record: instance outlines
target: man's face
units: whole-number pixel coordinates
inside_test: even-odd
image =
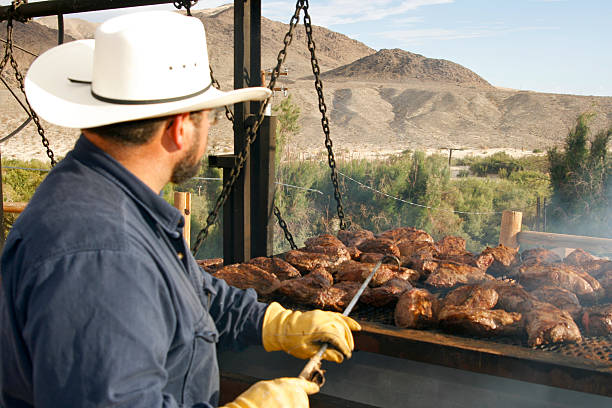
[[[195,115],[190,115],[191,127],[193,132],[192,143],[185,153],[182,159],[177,162],[174,167],[172,172],[170,181],[175,184],[179,184],[197,175],[201,167],[201,161],[206,151],[208,131],[210,126],[208,118],[210,111],[203,111],[197,114],[201,116],[198,118],[194,117]]]

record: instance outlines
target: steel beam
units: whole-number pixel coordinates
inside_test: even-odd
[[[67,14],[85,12],[142,6],[174,3],[173,1],[161,0],[59,0],[50,0],[23,4],[18,7],[16,11],[16,16],[20,18],[30,18],[39,17],[62,14]],[[11,6],[2,6],[0,9],[0,21],[7,20],[10,14]]]

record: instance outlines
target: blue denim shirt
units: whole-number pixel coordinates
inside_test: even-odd
[[[5,408],[24,407],[203,407],[218,406],[219,377],[216,347],[235,348],[261,343],[261,328],[266,305],[256,301],[256,292],[236,289],[200,270],[182,237],[183,218],[181,214],[116,161],[81,136],[72,152],[51,171],[13,227],[7,239],[1,262],[0,321],[0,406]]]

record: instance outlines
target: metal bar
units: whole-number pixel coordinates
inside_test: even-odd
[[[253,158],[251,162],[252,179],[251,192],[252,199],[251,228],[252,233],[251,250],[253,257],[273,255],[273,239],[274,223],[270,221],[273,219],[274,187],[275,181],[275,138],[277,123],[277,116],[266,116],[261,126],[256,140],[252,145],[251,154]]]
[[[20,18],[30,18],[47,16],[104,10],[152,5],[173,3],[173,1],[161,0],[107,0],[103,1],[97,0],[50,0],[23,4],[18,7],[15,14]],[[0,21],[7,20],[10,14],[11,6],[2,6],[0,9]]]
[[[581,248],[588,251],[612,253],[612,239],[593,237],[572,235],[541,232],[529,231],[518,232],[517,239],[522,248],[524,245],[539,246],[544,246],[564,248]]]
[[[2,251],[4,246],[5,241],[4,226],[4,205],[0,210],[0,251]],[[3,197],[2,180],[2,174],[1,153],[1,149],[0,151],[0,200],[4,203]]]
[[[354,333],[356,349],[384,355],[465,370],[567,389],[612,397],[612,366],[608,363],[588,359],[571,357],[545,351],[517,346],[455,336],[429,331],[405,329],[399,329],[375,323],[360,321],[362,331]]]

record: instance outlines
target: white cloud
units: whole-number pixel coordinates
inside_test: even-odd
[[[506,33],[524,31],[557,30],[561,27],[547,26],[524,26],[526,27],[506,28],[478,28],[459,30],[438,28],[422,29],[382,31],[375,35],[385,39],[399,39],[405,44],[412,44],[416,42],[420,42],[426,40],[450,40],[474,38],[485,37],[491,37]]]
[[[326,1],[310,2],[309,11],[314,24],[328,27],[336,25],[372,21],[377,21],[392,16],[398,16],[409,11],[427,6],[453,3],[455,0],[371,0],[367,2],[356,2],[352,0],[332,0]],[[277,1],[262,4],[263,14],[269,18],[285,22],[289,21],[290,15],[287,10],[294,10],[293,5],[294,3],[290,1]]]

